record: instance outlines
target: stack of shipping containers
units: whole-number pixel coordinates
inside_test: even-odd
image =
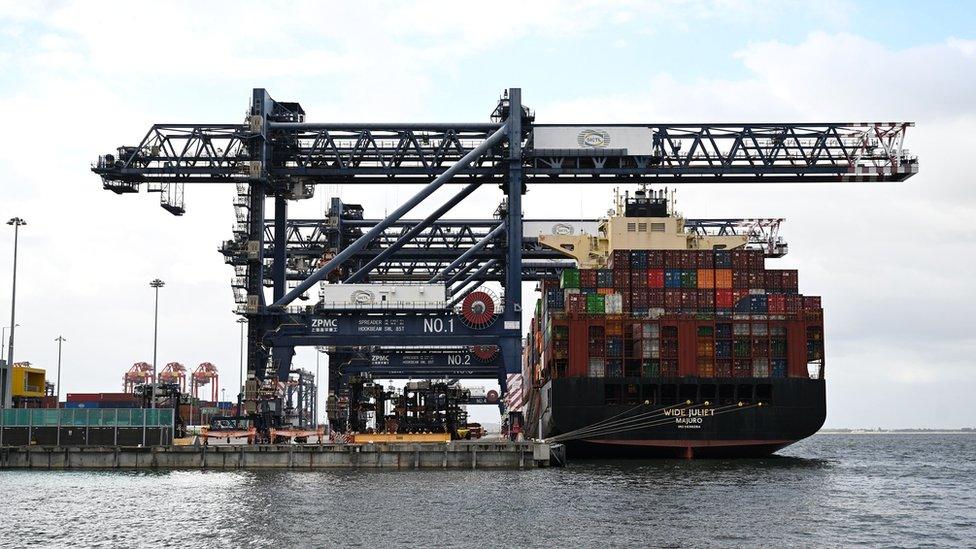
[[[651,377],[760,378],[809,377],[808,364],[823,368],[823,320],[820,297],[799,295],[797,271],[767,269],[762,251],[739,249],[731,250],[614,250],[605,269],[565,269],[559,280],[544,280],[541,285],[543,295],[531,325],[538,360],[528,359],[535,367],[534,378],[573,376],[596,377]]]
[[[143,407],[141,398],[134,394],[128,393],[68,393],[66,400],[62,407],[68,409],[78,409],[139,408]],[[237,406],[231,402],[213,402],[203,401],[189,395],[184,395],[185,403],[180,404],[179,415],[191,425],[202,425],[209,424],[211,418],[216,416],[237,415]]]

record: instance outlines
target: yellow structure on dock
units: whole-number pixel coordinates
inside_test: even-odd
[[[41,398],[45,396],[46,384],[46,371],[40,368],[32,367],[30,362],[15,362],[11,371],[11,393],[12,397],[29,398]]]

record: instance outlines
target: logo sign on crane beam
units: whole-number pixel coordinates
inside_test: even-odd
[[[548,126],[537,125],[533,127],[533,144],[535,150],[605,150],[609,149],[624,150],[626,155],[637,156],[649,156],[653,154],[653,133],[650,127],[630,126],[579,126],[557,125]]]

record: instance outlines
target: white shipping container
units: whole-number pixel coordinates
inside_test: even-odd
[[[622,295],[618,293],[605,294],[605,312],[608,314],[623,314],[623,304]]]
[[[401,307],[415,309],[441,309],[447,307],[447,290],[445,284],[370,284],[322,284],[320,293],[322,306],[327,309],[372,309]]]
[[[605,373],[605,360],[598,358],[590,358],[588,364],[588,369],[589,377],[604,377]]]

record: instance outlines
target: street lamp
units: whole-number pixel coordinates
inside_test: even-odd
[[[157,361],[157,349],[158,327],[158,313],[159,289],[165,285],[163,281],[157,278],[150,282],[150,287],[155,289],[154,331],[153,348],[153,364],[152,362],[153,373],[151,385],[151,408],[156,408],[156,389]]]
[[[17,269],[17,260],[19,229],[20,226],[26,225],[26,221],[18,217],[13,217],[6,223],[14,227],[13,275],[12,282],[11,314],[9,342],[7,352],[7,360],[6,373],[0,401],[0,406],[7,407],[12,407],[12,377],[10,369],[13,365],[15,333],[16,324],[15,319],[16,291]]]
[[[60,408],[60,391],[61,387],[60,382],[61,365],[62,347],[63,342],[67,341],[61,334],[55,340],[58,344],[57,378],[56,381],[56,408]]]
[[[237,416],[241,415],[241,411],[244,389],[243,383],[244,365],[244,332],[247,321],[246,317],[239,317],[236,322],[240,324],[240,356],[239,379],[239,391],[237,401]]]
[[[0,360],[6,353],[6,336],[5,332],[10,327],[6,326],[0,329]],[[18,328],[21,325],[17,324]]]

